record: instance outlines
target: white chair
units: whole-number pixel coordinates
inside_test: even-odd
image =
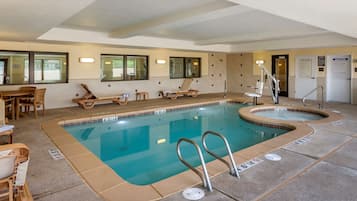
[[[26,184],[26,178],[29,161],[29,148],[23,144],[19,143],[15,144],[0,145],[0,198],[6,196],[10,201],[15,200],[26,200],[30,201],[33,200],[28,188]]]
[[[0,172],[0,184],[3,184],[6,189],[1,193],[0,194],[0,198],[7,196],[9,201],[13,201],[14,197],[13,196],[14,192],[13,191],[13,184],[15,168],[15,162],[16,156],[14,155],[6,155],[4,156],[0,156],[0,165],[1,169]]]
[[[11,144],[12,142],[13,128],[15,127],[12,125],[8,125],[6,124],[5,109],[5,101],[2,99],[0,99],[0,137],[3,136],[7,136],[8,138],[8,143]]]
[[[261,97],[262,97],[263,94],[264,82],[258,80],[256,83],[256,85],[254,89],[255,89],[255,93],[249,92],[245,92],[244,94],[249,97],[252,97],[253,99],[253,105],[257,105],[257,99]]]

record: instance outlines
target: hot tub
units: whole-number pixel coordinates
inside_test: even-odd
[[[285,107],[273,107],[275,108],[264,109],[252,112],[254,113],[252,114],[259,116],[274,119],[292,121],[306,121],[319,120],[325,118],[326,116],[320,113],[316,112],[299,110]]]

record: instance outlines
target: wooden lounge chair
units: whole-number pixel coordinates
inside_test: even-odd
[[[0,199],[7,197],[9,201],[17,200],[24,201],[33,201],[32,196],[26,183],[26,178],[29,161],[29,149],[25,144],[16,143],[18,144],[1,145],[0,148],[0,194]]]
[[[98,102],[107,101],[111,101],[120,105],[124,105],[127,104],[128,100],[128,94],[121,94],[114,96],[109,96],[101,97],[94,95],[94,93],[89,89],[87,85],[82,83],[81,85],[82,87],[86,92],[83,96],[82,98],[76,98],[71,100],[75,103],[76,103],[84,109],[92,109],[95,105]]]
[[[198,95],[198,90],[190,89],[190,86],[193,80],[194,79],[185,79],[182,85],[179,90],[164,90],[159,92],[162,97],[165,98],[174,99],[178,99],[176,98],[182,96],[186,96],[197,97]]]

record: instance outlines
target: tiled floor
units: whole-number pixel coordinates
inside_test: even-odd
[[[357,159],[353,153],[356,147],[357,127],[357,105],[339,104],[326,104],[327,109],[340,111],[345,117],[336,124],[328,123],[317,125],[310,125],[316,130],[310,141],[302,145],[292,143],[275,151],[283,156],[283,160],[276,162],[265,161],[243,172],[240,180],[233,178],[225,173],[218,175],[217,173],[225,171],[213,163],[210,174],[219,176],[213,177],[214,192],[208,194],[203,200],[295,200],[357,200],[357,193],[349,188],[340,189],[339,183],[332,182],[337,179],[348,184],[356,183],[355,177],[357,169]],[[41,129],[41,124],[56,119],[70,119],[109,114],[111,113],[136,111],[164,106],[170,106],[223,99],[221,95],[215,95],[203,95],[197,98],[183,98],[176,100],[161,99],[137,102],[131,102],[125,106],[120,106],[112,104],[97,106],[91,110],[83,110],[76,107],[52,110],[46,111],[46,115],[37,119],[27,116],[17,121],[9,122],[16,125],[14,141],[27,144],[31,150],[31,162],[28,177],[28,181],[35,200],[73,200],[77,201],[86,200],[102,200],[84,181],[66,160],[53,160],[46,150],[56,147]],[[121,181],[112,181],[113,183],[92,182],[99,188],[106,189],[102,196],[109,200],[149,200],[157,198],[151,189],[144,190],[140,195],[134,195],[128,197],[128,192],[121,193]],[[78,149],[74,152],[68,151],[68,155],[76,159],[78,166],[86,179],[96,181],[93,172],[97,172],[104,177],[110,174],[100,166],[93,169],[89,167],[98,162],[94,157],[87,165],[80,161],[86,157],[86,150],[82,150],[78,156]],[[301,105],[300,101],[281,98],[281,104]],[[164,198],[164,200],[184,200],[180,192]],[[52,134],[58,138],[58,143],[65,142],[72,139],[61,139],[61,136],[56,136],[56,129]],[[324,196],[326,189],[331,189],[327,192],[335,196]],[[315,188],[301,188],[306,185],[311,185]],[[236,158],[239,163],[247,158]],[[327,176],[321,174],[321,170],[327,172]],[[269,98],[265,98],[264,102],[271,102]],[[230,94],[236,99],[239,95]],[[107,186],[115,186],[108,190]],[[300,189],[304,190],[300,196]],[[172,193],[170,187],[168,194]],[[167,185],[172,184],[168,181]],[[265,147],[269,145],[260,145]]]

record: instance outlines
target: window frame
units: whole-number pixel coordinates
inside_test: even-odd
[[[169,59],[169,75],[170,79],[180,79],[193,78],[191,79],[197,78],[201,78],[202,64],[202,58],[200,57],[182,57],[174,56],[170,56]],[[183,59],[183,77],[172,77],[171,74],[171,58],[182,59]],[[186,73],[187,71],[187,59],[198,59],[199,61],[199,75],[196,77],[188,77]]]
[[[32,70],[31,67],[31,63],[29,59],[29,67],[30,77],[29,82],[30,80],[31,84],[55,84],[68,83],[69,67],[69,53],[67,52],[57,52],[39,51],[30,51],[30,59],[32,53]],[[35,82],[35,54],[40,54],[47,55],[45,54],[52,55],[65,55],[66,57],[66,73],[65,75],[66,77],[64,82],[58,82],[60,81],[52,82],[39,82],[41,83]],[[42,65],[42,72],[43,70],[43,63]],[[44,73],[43,71],[42,74]]]
[[[3,52],[23,53],[26,53],[28,56],[28,65],[29,70],[28,81],[27,83],[4,84],[0,86],[22,85],[36,84],[59,84],[68,83],[69,69],[69,53],[67,52],[58,52],[38,51],[34,51],[14,50],[7,50],[2,49],[0,50],[0,54]],[[46,82],[36,83],[34,79],[34,70],[35,63],[34,65],[35,59],[34,60],[35,54],[44,54],[61,55],[65,55],[66,57],[66,78],[64,82]]]
[[[16,50],[7,50],[1,49],[0,51],[0,55],[3,52],[8,52],[19,53],[23,53],[28,55],[28,58],[30,62],[30,51],[18,50],[20,51]],[[29,75],[29,79],[28,83],[23,83],[7,84],[9,83],[0,85],[1,86],[6,86],[21,85],[26,85],[31,84],[30,81],[30,72]],[[30,66],[29,64],[29,68],[30,70]]]
[[[132,81],[136,81],[149,80],[149,68],[150,64],[149,60],[151,58],[147,55],[141,55],[123,54],[100,54],[101,62],[100,61],[101,69],[101,74],[103,73],[102,60],[102,56],[111,56],[116,57],[114,56],[119,56],[123,57],[123,79],[119,80],[103,80],[103,78],[100,78],[101,82],[115,82]],[[127,71],[127,57],[131,57],[129,56],[138,57],[145,57],[147,62],[147,71],[146,78],[144,79],[126,79],[128,78]]]

